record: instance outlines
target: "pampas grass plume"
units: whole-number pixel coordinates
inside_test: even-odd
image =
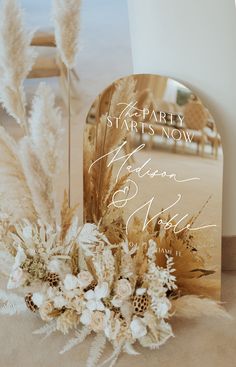
[[[24,27],[23,12],[17,0],[3,0],[1,6],[0,40],[0,71],[0,99],[9,114],[15,118],[18,123],[24,125],[25,123],[25,95],[23,87],[23,82],[33,65],[35,58],[35,53],[32,47],[30,47],[32,37],[32,33],[27,31]]]
[[[53,223],[55,218],[55,199],[53,190],[52,181],[49,177],[45,172],[31,142],[29,137],[26,137],[21,140],[20,145],[20,156],[24,171],[34,204],[34,206],[39,218],[41,219],[43,223]]]
[[[80,23],[80,10],[81,0],[53,0],[53,17],[55,29],[55,33],[56,43],[62,60],[68,69],[72,69],[75,65],[78,48],[79,39]]]
[[[59,172],[62,166],[63,154],[62,145],[64,132],[62,125],[62,117],[60,109],[55,106],[55,97],[50,87],[43,83],[41,83],[38,88],[35,96],[33,100],[31,115],[29,122],[30,126],[31,139],[36,153],[46,174],[51,177],[55,177]]]
[[[18,147],[16,143],[9,135],[3,127],[0,127],[0,177],[1,175],[0,184],[0,210],[9,214],[12,215],[15,220],[19,220],[22,218],[26,218],[34,220],[36,215],[31,195],[18,153]]]
[[[231,317],[222,306],[219,302],[212,300],[214,299],[202,298],[195,295],[186,295],[172,301],[173,309],[175,317],[191,319],[194,318],[206,316],[211,316],[221,318],[226,318],[231,319]]]

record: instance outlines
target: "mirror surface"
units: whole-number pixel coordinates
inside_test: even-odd
[[[195,94],[183,85],[172,79],[156,75],[133,75],[116,81],[98,96],[88,113],[84,138],[84,221],[98,224],[111,242],[116,243],[127,240],[132,247],[133,241],[139,245],[148,239],[147,233],[155,237],[159,247],[160,258],[167,254],[172,255],[183,278],[183,283],[190,284],[194,289],[196,278],[201,286],[198,294],[210,295],[219,298],[221,261],[221,225],[223,156],[220,136],[215,123],[209,111]],[[135,226],[139,228],[139,236],[133,234]]]

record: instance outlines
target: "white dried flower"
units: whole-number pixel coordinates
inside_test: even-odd
[[[95,224],[87,223],[85,223],[79,234],[77,239],[77,243],[79,244],[83,251],[86,257],[87,256],[92,256],[94,251],[94,248],[98,243],[103,242],[109,244],[109,242],[106,237],[106,236],[99,232],[98,228]]]
[[[79,282],[77,277],[71,274],[67,274],[64,280],[64,283],[65,289],[69,291],[69,290],[73,290],[77,288],[79,286]]]
[[[116,295],[112,298],[111,302],[114,307],[119,308],[120,308],[123,302],[122,299],[118,298],[118,296]]]
[[[101,284],[96,286],[94,290],[90,290],[85,293],[85,299],[87,300],[86,305],[87,308],[91,311],[96,311],[94,310],[102,311],[106,308],[101,300],[109,295],[109,288],[108,283],[104,282]]]
[[[87,271],[81,271],[77,276],[79,286],[82,288],[86,288],[93,280],[93,278],[91,274]]]
[[[20,287],[22,285],[23,285],[25,277],[24,278],[24,273],[22,269],[18,267],[18,268],[12,270],[12,271],[9,278],[7,286],[7,289],[14,289]]]
[[[127,299],[132,293],[132,288],[130,282],[126,279],[121,279],[117,281],[116,288],[116,294],[118,297],[119,298],[123,300]]]
[[[147,334],[147,330],[146,326],[143,321],[142,319],[137,317],[132,320],[130,324],[130,328],[131,330],[132,336],[134,339],[138,339],[146,335]]]
[[[171,307],[171,304],[167,297],[163,297],[158,299],[152,304],[152,309],[153,309],[157,317],[162,319],[168,317],[168,313]]]
[[[53,300],[55,308],[61,309],[63,307],[67,305],[67,301],[66,300],[62,295],[59,295],[55,297],[54,298]]]
[[[89,309],[85,309],[82,313],[82,314],[80,318],[80,322],[84,325],[90,325],[92,318],[92,313]]]
[[[36,306],[41,307],[43,305],[44,299],[44,295],[42,293],[36,292],[34,294],[33,292],[32,299],[33,302]]]
[[[139,295],[140,296],[145,294],[147,290],[146,288],[138,288],[136,291],[136,295]]]
[[[28,225],[24,227],[22,231],[23,236],[25,240],[32,239],[33,232],[32,230],[32,226]]]
[[[20,267],[26,259],[27,258],[24,251],[20,245],[18,245],[17,252],[15,259],[9,279],[7,286],[8,289],[13,289],[17,288],[21,285],[23,284],[24,278],[23,270]]]
[[[55,259],[54,259],[50,261],[48,265],[48,270],[53,273],[60,273],[61,269],[61,264],[59,260]]]

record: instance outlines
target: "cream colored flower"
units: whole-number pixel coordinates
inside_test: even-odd
[[[139,318],[137,317],[133,319],[130,325],[130,327],[132,335],[133,338],[136,339],[143,337],[147,334],[147,330],[146,326],[141,318]]]
[[[93,280],[93,278],[91,274],[87,271],[81,271],[78,275],[77,277],[79,286],[82,288],[86,288]]]
[[[126,279],[119,279],[116,286],[116,294],[118,297],[119,298],[123,300],[127,299],[132,293],[132,288],[129,281]]]
[[[48,322],[48,321],[52,320],[52,317],[50,315],[54,309],[53,303],[51,301],[47,301],[39,308],[39,312],[42,319],[43,320]]]

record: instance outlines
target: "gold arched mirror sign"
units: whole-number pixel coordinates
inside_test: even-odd
[[[88,113],[84,137],[84,221],[97,224],[110,243],[117,247],[126,244],[129,254],[136,245],[141,253],[147,251],[149,240],[155,241],[158,250],[156,260],[159,266],[165,266],[166,255],[173,256],[178,288],[181,294],[196,294],[219,298],[220,292],[222,181],[223,169],[223,157],[220,137],[213,119],[208,110],[194,93],[183,85],[172,79],[156,75],[131,75],[115,82],[98,96]],[[145,266],[141,260],[139,267]]]

